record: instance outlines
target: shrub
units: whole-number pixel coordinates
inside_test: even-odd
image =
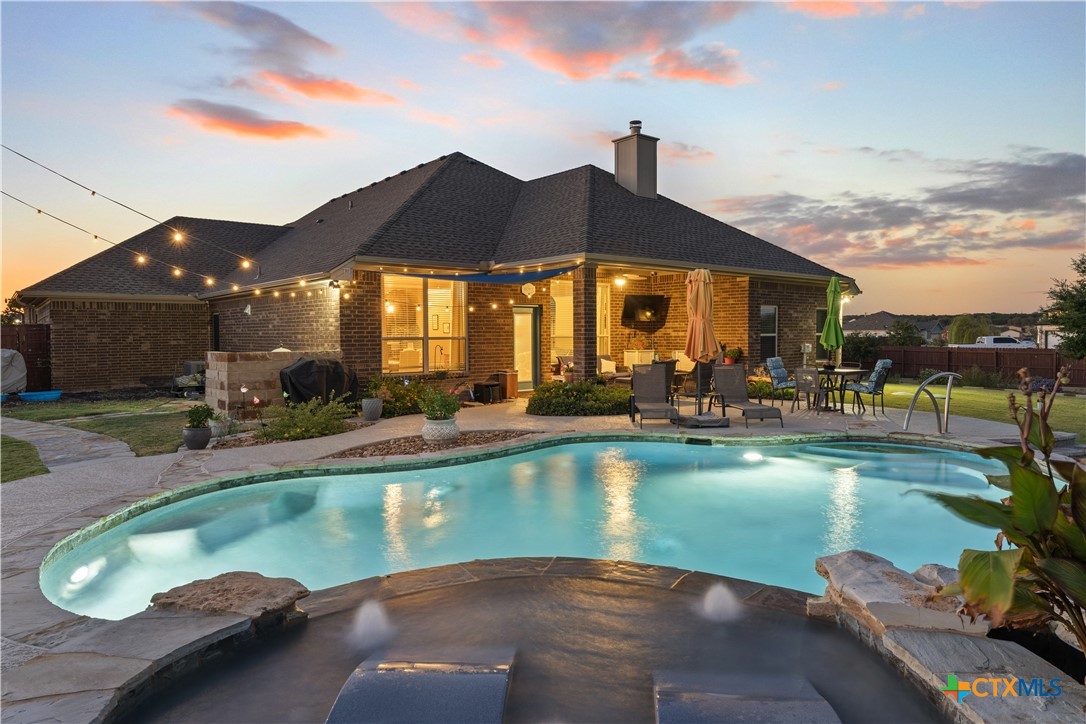
[[[773,390],[771,382],[764,380],[748,380],[747,388],[749,397],[763,399],[769,399],[773,394]],[[789,388],[776,391],[777,396],[781,397],[783,392],[783,399],[791,399],[794,393],[794,389]]]
[[[278,440],[300,440],[342,433],[348,430],[344,420],[352,414],[342,395],[331,399],[326,403],[318,396],[304,403],[296,404],[288,402],[284,408],[275,408],[274,415],[269,409],[269,420],[260,434],[263,438]]]
[[[964,386],[979,387],[993,389],[1002,389],[1010,386],[1009,381],[1005,379],[996,371],[987,371],[977,366],[959,372],[962,376],[961,383]]]
[[[420,400],[425,390],[429,389],[420,378],[414,377],[403,380],[385,379],[385,388],[389,394],[389,399],[383,403],[382,417],[386,418],[421,413]]]
[[[943,370],[938,370],[930,368],[924,368],[918,371],[918,382],[922,382],[932,376],[940,373]]]
[[[187,412],[187,422],[186,427],[193,428],[205,428],[209,426],[210,420],[214,418],[216,414],[214,410],[207,404],[199,404],[190,408]]]
[[[739,360],[743,355],[743,349],[739,347],[735,347],[724,350],[724,357],[735,360]]]
[[[428,387],[420,394],[419,403],[421,412],[430,420],[451,420],[462,405],[457,396],[437,389]]]
[[[842,350],[842,359],[857,362],[865,366],[872,364],[879,356],[883,340],[873,335],[862,333],[845,335]]]
[[[629,388],[614,386],[600,386],[591,381],[566,384],[560,381],[545,383],[539,386],[528,401],[527,414],[550,416],[589,416],[626,414],[629,410],[629,399],[632,393]]]
[[[1051,621],[1059,621],[1073,633],[1080,647],[1086,647],[1086,470],[1072,461],[1052,458],[1055,439],[1047,420],[1060,384],[1067,381],[1068,367],[1061,368],[1051,391],[1035,392],[1027,369],[1019,370],[1019,391],[1025,399],[1021,404],[1013,393],[1008,397],[1011,417],[1020,427],[1019,446],[980,450],[983,456],[1004,461],[1010,470],[1009,484],[992,481],[1012,493],[1002,501],[932,492],[922,492],[968,521],[999,530],[995,542],[997,550],[963,550],[959,561],[959,581],[943,588],[938,595],[962,595],[965,600],[964,611],[973,617],[984,614],[997,626],[1004,622],[1008,627],[1037,628]],[[1043,458],[1038,460],[1034,450],[1039,450]]]
[[[376,376],[370,380],[361,390],[361,397],[367,399],[379,399],[386,402],[391,399],[391,394],[388,389],[389,385],[384,378],[380,376]]]

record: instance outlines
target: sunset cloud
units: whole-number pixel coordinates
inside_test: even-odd
[[[909,20],[916,19],[926,14],[926,5],[922,4],[917,4],[909,7],[904,11],[903,15],[904,19]]]
[[[854,17],[864,14],[882,14],[888,11],[887,3],[883,2],[814,0],[801,0],[794,2],[790,2],[785,5],[785,9],[789,12],[796,12],[812,17],[823,19],[832,19]]]
[[[729,87],[752,81],[751,77],[745,72],[737,59],[739,52],[725,47],[721,44],[712,44],[692,50],[689,54],[681,49],[667,51],[654,57],[651,62],[654,76],[674,80],[683,80],[696,81],[709,84],[721,84]]]
[[[818,88],[819,90],[824,91],[834,91],[839,90],[845,87],[845,83],[838,81],[831,81],[821,84]]]
[[[324,138],[327,134],[318,128],[294,121],[271,119],[258,112],[238,106],[214,103],[197,99],[184,99],[169,107],[168,112],[171,116],[182,119],[204,130],[219,133],[225,133],[247,138],[257,138],[271,140],[284,140],[302,137]]]
[[[488,68],[498,68],[505,65],[505,62],[485,51],[468,54],[461,57],[464,61]]]
[[[418,122],[442,126],[455,129],[459,128],[460,124],[456,119],[451,116],[439,114],[419,109],[411,109],[408,114],[411,119]]]
[[[1081,155],[1019,149],[1011,159],[942,163],[947,176],[967,176],[970,180],[921,189],[911,196],[863,195],[847,192],[823,199],[787,193],[717,199],[709,203],[709,210],[729,222],[829,266],[892,269],[933,264],[978,265],[1005,250],[1081,250],[1086,231],[1086,160]],[[1008,214],[1029,214],[1028,218],[1008,218]],[[870,154],[881,157],[882,153],[869,148]]]
[[[614,4],[605,2],[549,3],[518,3],[437,4],[415,3],[378,5],[377,9],[390,19],[407,28],[445,41],[468,41],[481,47],[482,52],[496,50],[517,55],[540,69],[560,74],[572,80],[586,80],[613,75],[616,65],[632,59],[642,60],[677,50],[696,35],[708,29],[728,22],[750,7],[743,3],[671,3],[664,14],[657,3],[645,2],[623,3],[619,12]]]
[[[274,12],[237,2],[201,2],[197,3],[181,3],[175,6],[185,11],[194,13],[205,20],[232,31],[249,42],[250,46],[231,48],[230,52],[251,66],[289,71],[303,70],[307,59],[311,54],[334,55],[337,51],[336,47],[321,39]]]
[[[265,71],[258,76],[269,83],[281,86],[312,99],[368,104],[402,104],[402,100],[389,94],[361,87],[351,82],[308,74],[294,75]]]
[[[665,161],[669,160],[688,161],[707,161],[712,159],[715,155],[713,152],[696,145],[690,145],[679,142],[661,142],[658,146],[659,154]]]
[[[418,84],[408,79],[404,78],[399,78],[395,81],[400,87],[406,90],[415,91],[421,91],[422,87]]]

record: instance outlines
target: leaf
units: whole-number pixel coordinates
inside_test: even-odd
[[[1086,468],[1072,460],[1053,459],[1049,461],[1051,466],[1064,481],[1071,482],[1075,479],[1086,480]]]
[[[1050,455],[1055,445],[1055,439],[1050,426],[1039,415],[1035,415],[1028,436],[1028,440],[1031,445],[1044,453],[1046,458]]]
[[[1058,507],[1058,494],[1053,483],[1049,478],[1034,470],[1018,466],[1011,469],[1012,485],[1012,519],[1014,527],[1028,535],[1049,530],[1054,523]]]
[[[1071,501],[1071,516],[1076,526],[1086,535],[1086,476],[1076,474],[1070,483]]]
[[[1073,560],[1062,558],[1046,558],[1035,561],[1036,566],[1058,585],[1060,589],[1065,593],[1081,607],[1086,608],[1086,565]]]
[[[1065,545],[1073,558],[1086,562],[1086,537],[1080,529],[1069,521],[1064,514],[1060,511],[1053,526],[1053,530],[1059,541]]]
[[[1012,508],[997,502],[983,499],[976,496],[960,496],[928,491],[917,491],[941,504],[960,517],[971,522],[988,527],[1001,528],[1010,527]]]
[[[1011,607],[1014,597],[1015,575],[1022,553],[1021,549],[1013,549],[1005,551],[980,551],[967,549],[962,552],[959,562],[960,581],[966,602],[971,607],[984,611],[991,620],[993,625],[999,625],[1006,611]]]
[[[1002,461],[1010,468],[1015,465],[1029,466],[1032,463],[1034,455],[1032,450],[1025,454],[1019,446],[1001,446],[982,449],[975,452],[983,457]]]
[[[960,581],[953,581],[940,588],[934,596],[935,598],[939,598],[949,596],[959,596],[963,594],[963,590]]]
[[[1006,613],[1006,620],[1020,627],[1033,628],[1038,627],[1052,618],[1054,613],[1052,605],[1046,600],[1033,591],[1033,584],[1020,580],[1016,582],[1011,608]]]

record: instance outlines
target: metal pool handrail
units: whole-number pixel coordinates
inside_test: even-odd
[[[931,376],[922,382],[913,397],[908,409],[904,424],[904,430],[908,430],[912,414],[921,392],[926,393],[933,403],[936,414],[937,432],[941,434],[948,430],[952,387],[955,379],[963,379],[960,374],[952,372],[940,372]],[[942,377],[947,377],[945,401],[942,420],[939,419],[939,406],[936,398],[927,388],[930,383]]]

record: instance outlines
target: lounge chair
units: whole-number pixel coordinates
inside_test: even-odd
[[[641,428],[646,417],[653,419],[665,419],[672,421],[677,419],[678,413],[671,403],[671,391],[668,385],[668,366],[661,364],[633,365],[632,382],[633,394],[630,399],[630,420],[636,423],[636,415],[641,414]]]
[[[719,365],[714,368],[713,380],[716,393],[721,399],[722,407],[741,410],[745,425],[749,427],[749,418],[760,419],[775,418],[779,420],[783,429],[783,418],[781,408],[750,402],[744,369],[739,365]]]
[[[675,397],[679,399],[708,400],[709,404],[705,410],[706,414],[711,411],[716,397],[713,387],[713,372],[714,366],[712,362],[696,361],[694,367],[683,379],[681,387],[675,393]]]
[[[515,655],[512,647],[465,647],[458,649],[417,652],[397,651],[371,656],[357,667],[343,686],[326,720],[327,724],[345,724],[359,722],[438,722],[461,721],[501,723],[503,719],[507,692]]]
[[[771,405],[775,404],[775,400],[779,392],[783,407],[784,398],[784,390],[789,389],[795,390],[796,386],[796,381],[788,379],[788,374],[781,357],[772,357],[767,359],[766,364],[771,380]]]

